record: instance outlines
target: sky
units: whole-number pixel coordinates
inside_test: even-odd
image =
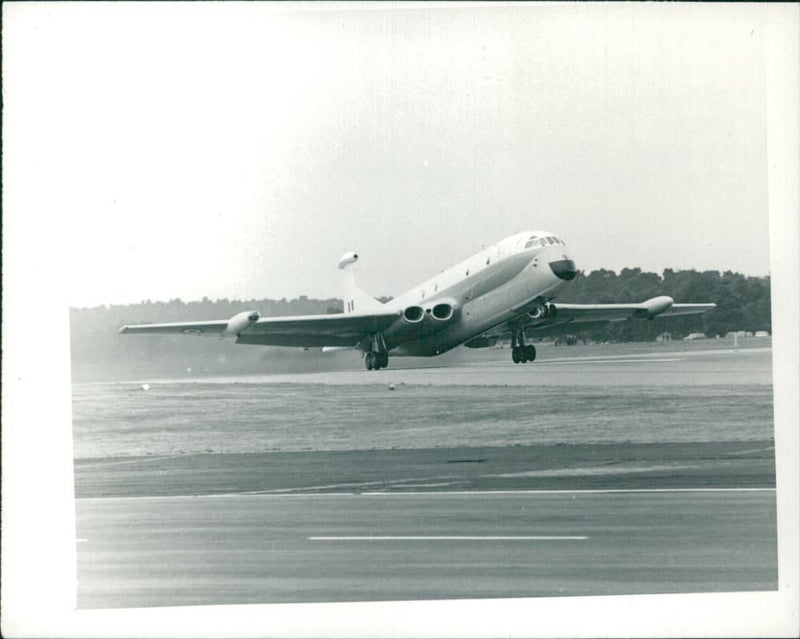
[[[33,225],[44,246],[58,245],[41,257],[70,306],[133,303],[143,300],[248,299],[340,296],[337,259],[351,249],[359,253],[359,284],[374,295],[396,295],[501,238],[526,229],[548,230],[565,239],[579,268],[731,270],[758,276],[769,274],[764,20],[757,7],[721,4],[501,5],[279,5],[255,3],[23,3],[4,5],[4,209]],[[13,247],[10,251],[37,251],[38,241]]]

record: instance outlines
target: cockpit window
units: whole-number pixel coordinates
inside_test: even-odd
[[[536,244],[537,240],[537,236],[531,236],[526,243],[524,248],[529,248]]]
[[[547,240],[551,245],[556,243],[553,238],[554,237],[546,237]]]

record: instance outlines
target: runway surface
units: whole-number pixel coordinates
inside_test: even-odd
[[[346,493],[422,491],[499,491],[528,490],[695,488],[775,487],[774,447],[771,441],[701,442],[649,444],[587,444],[490,447],[339,451],[303,451],[237,454],[212,454],[84,460],[75,461],[77,497],[197,496],[219,494],[287,494],[333,492]]]
[[[242,496],[82,500],[78,501],[79,607],[89,608],[241,603],[359,601],[762,590],[777,588],[774,491],[770,490],[460,494],[446,493],[362,495]]]
[[[769,349],[607,354],[521,367],[490,359],[439,368],[395,371],[396,390],[387,389],[388,371],[310,374],[280,377],[154,383],[147,393],[132,384],[79,386],[74,392],[75,459],[79,608],[220,604],[431,599],[769,590],[777,588],[775,477]]]
[[[560,445],[494,448],[411,449],[382,451],[323,451],[96,460],[77,464],[77,509],[78,605],[85,608],[219,604],[666,593],[776,589],[777,577],[774,449],[770,441],[727,443]]]

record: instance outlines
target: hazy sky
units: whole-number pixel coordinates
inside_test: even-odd
[[[566,240],[579,268],[712,269],[763,275],[769,273],[764,28],[758,6],[680,4],[423,7],[187,3],[77,4],[4,4],[4,208],[38,223],[65,248],[56,264],[68,303],[77,306],[171,299],[339,296],[336,261],[348,249],[360,252],[360,284],[375,295],[399,293],[485,246],[523,229],[548,229]]]

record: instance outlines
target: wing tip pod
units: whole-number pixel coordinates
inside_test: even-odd
[[[671,297],[667,296],[659,296],[648,300],[643,303],[643,312],[640,312],[639,317],[644,317],[651,319],[660,315],[668,316],[679,315],[702,314],[713,310],[718,306],[714,303],[675,303]]]

